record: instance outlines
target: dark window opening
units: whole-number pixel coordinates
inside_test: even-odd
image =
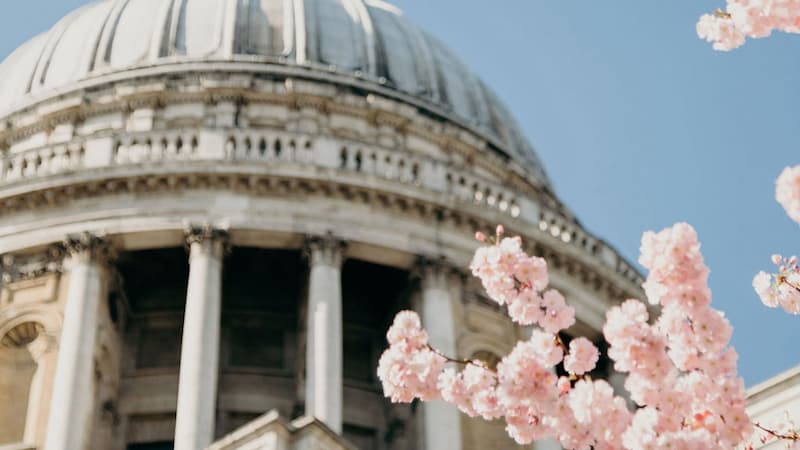
[[[378,448],[377,443],[378,445],[377,433],[375,429],[356,425],[344,424],[343,427],[343,435],[345,439],[354,444],[357,448],[366,450]]]
[[[162,441],[161,442],[143,443],[128,444],[127,450],[174,450],[174,442],[170,441]]]
[[[143,327],[140,332],[137,343],[136,356],[136,368],[141,369],[171,367],[175,368],[179,367],[182,333],[180,327],[160,328],[153,328]]]
[[[229,365],[239,367],[251,367],[281,369],[285,368],[285,334],[282,327],[276,327],[276,323],[270,324],[265,321],[258,321],[255,325],[233,326],[230,331],[230,352]]]

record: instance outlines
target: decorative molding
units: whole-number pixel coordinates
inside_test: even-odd
[[[411,214],[423,220],[459,229],[471,236],[475,230],[492,230],[501,219],[480,214],[473,208],[463,208],[444,199],[436,201],[350,184],[344,181],[327,178],[301,179],[275,175],[231,173],[163,173],[113,177],[61,186],[53,186],[44,191],[35,191],[0,200],[0,211],[23,211],[34,208],[105,196],[187,191],[195,189],[222,189],[243,192],[257,196],[297,196],[318,195],[362,203],[372,207]],[[641,277],[634,271],[634,276],[625,276],[617,267],[606,267],[589,255],[582,257],[581,253],[555,249],[557,247],[570,245],[545,233],[541,236],[532,235],[530,226],[519,220],[506,223],[507,234],[518,234],[522,236],[528,252],[545,258],[553,269],[563,270],[568,262],[576,276],[589,290],[602,293],[612,300],[641,296]]]
[[[64,257],[66,253],[64,247],[57,245],[51,245],[46,250],[31,254],[18,255],[12,254],[7,254],[0,256],[0,268],[2,284],[5,285],[35,278],[51,273],[60,273],[62,270]]]

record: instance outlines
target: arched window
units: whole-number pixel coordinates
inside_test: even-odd
[[[25,434],[26,419],[32,380],[37,369],[37,363],[28,346],[35,341],[43,330],[43,326],[35,322],[24,322],[9,330],[0,340],[0,404],[9,406],[0,410],[0,445],[21,442],[25,439]]]

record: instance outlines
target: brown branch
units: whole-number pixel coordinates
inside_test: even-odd
[[[800,434],[796,431],[791,431],[790,434],[784,434],[767,428],[763,426],[756,422],[754,422],[754,426],[771,435],[779,439],[794,441],[800,440]]]
[[[731,19],[731,14],[718,8],[714,13],[715,16],[720,18],[727,19]]]
[[[436,354],[444,358],[447,362],[451,362],[459,364],[466,365],[470,364],[490,370],[485,365],[480,363],[473,360],[461,359],[453,358],[446,355],[440,351],[429,344],[427,344],[427,348]]]
[[[777,278],[779,283],[783,283],[789,286],[799,292],[800,292],[800,287],[790,282],[789,282],[787,277],[783,275],[781,275]]]

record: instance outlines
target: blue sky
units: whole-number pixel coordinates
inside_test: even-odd
[[[769,256],[777,251],[788,255],[798,250],[800,231],[774,200],[774,179],[785,165],[799,163],[797,106],[800,101],[800,36],[777,35],[769,39],[754,41],[731,53],[717,53],[695,36],[694,25],[699,15],[720,6],[724,1],[701,0],[582,2],[531,0],[394,0],[412,20],[445,41],[507,102],[541,157],[560,197],[573,209],[588,228],[611,243],[632,261],[638,257],[639,238],[643,230],[664,228],[678,221],[687,221],[697,228],[711,273],[715,307],[724,310],[734,326],[733,342],[740,354],[739,369],[749,386],[800,363],[800,318],[762,306],[749,285],[755,272],[770,268]],[[84,0],[27,0],[8,4],[0,19],[0,57],[4,57],[23,41],[44,30]]]

